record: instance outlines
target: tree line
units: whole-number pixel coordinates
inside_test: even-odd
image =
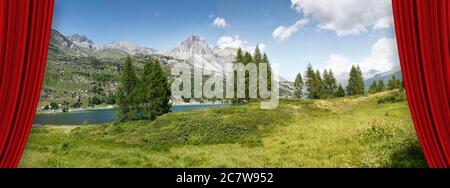
[[[121,76],[117,93],[117,101],[118,117],[120,122],[139,120],[153,120],[157,117],[170,111],[171,105],[169,102],[171,98],[171,92],[168,77],[162,67],[158,60],[150,60],[145,63],[140,77],[137,76],[130,57],[127,57],[121,73]]]
[[[253,55],[249,52],[244,52],[240,47],[238,50],[233,64],[241,64],[245,66],[252,63],[256,65],[257,74],[257,78],[261,79],[260,78],[259,67],[260,63],[267,64],[267,88],[269,92],[271,89],[271,85],[272,75],[271,71],[270,62],[266,53],[262,53],[258,45],[257,45],[253,54]],[[234,105],[239,105],[247,103],[250,101],[250,87],[249,89],[250,81],[250,74],[247,70],[245,73],[245,98],[237,98],[237,85],[238,71],[240,70],[235,69],[234,74],[234,98],[230,101]],[[256,88],[257,98],[260,98],[259,87],[260,89],[259,81]]]
[[[365,89],[364,79],[362,71],[358,65],[353,65],[349,73],[348,85],[344,88],[341,83],[338,83],[336,79],[332,70],[330,68],[329,70],[325,69],[322,74],[319,70],[314,70],[311,64],[309,64],[305,73],[305,77],[298,73],[294,82],[294,98],[301,98],[305,97],[311,99],[327,99],[348,96],[362,95],[366,93]],[[372,94],[379,92],[385,91],[386,89],[390,90],[403,88],[403,82],[399,80],[394,76],[388,82],[387,88],[383,80],[379,80],[378,82],[374,80],[369,89],[367,93]]]

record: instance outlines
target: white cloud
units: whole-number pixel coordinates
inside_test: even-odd
[[[371,54],[367,57],[360,61],[352,61],[348,58],[341,54],[331,54],[329,58],[324,62],[324,66],[319,70],[323,71],[325,69],[331,69],[334,73],[339,81],[345,84],[348,77],[348,73],[350,70],[352,65],[359,65],[366,78],[369,78],[375,74],[389,71],[393,70],[398,69],[398,61],[396,40],[392,38],[381,38],[372,46],[372,50]]]
[[[285,26],[280,26],[275,29],[272,34],[273,38],[278,40],[279,41],[283,41],[291,37],[292,34],[296,32],[301,28],[305,26],[305,25],[309,23],[309,19],[301,19],[292,25],[287,27]]]
[[[217,42],[217,47],[222,48],[220,49],[233,48],[240,48],[251,53],[253,53],[256,47],[255,45],[249,45],[248,42],[249,41],[243,40],[242,41],[238,35],[233,36],[235,37],[225,36],[220,37],[218,41]],[[266,48],[266,45],[262,43],[261,42],[258,46],[261,52],[264,52]]]
[[[339,75],[347,73],[352,65],[351,61],[346,57],[341,54],[331,54],[330,57],[323,63],[327,65],[322,69],[320,70],[322,71],[325,69],[329,70],[330,69],[332,70],[335,75]]]
[[[227,23],[225,19],[220,17],[217,17],[213,22],[213,24],[214,26],[223,28],[227,27],[228,24]]]
[[[335,31],[338,36],[351,35],[356,35],[365,32],[367,32],[368,28],[373,27],[373,29],[390,28],[392,24],[392,15],[391,0],[312,0],[291,0],[292,8],[303,14],[306,17],[316,20],[319,24],[319,28],[329,30]]]
[[[374,28],[375,30],[379,29],[383,29],[390,28],[393,22],[393,18],[389,17],[385,17],[385,18],[379,20],[375,23]]]
[[[373,46],[372,48],[372,52],[371,56],[366,58],[361,62],[359,64],[362,70],[365,71],[375,70],[379,72],[385,72],[393,69],[396,64],[394,63],[396,63],[395,59],[397,58],[397,49],[396,40],[392,38],[382,38],[376,42]]]
[[[240,39],[238,35],[233,36],[235,37],[225,36],[220,37],[218,41],[217,40],[217,45],[218,47],[223,49],[228,48],[242,48],[247,45],[248,42],[244,40],[245,41],[241,40]]]

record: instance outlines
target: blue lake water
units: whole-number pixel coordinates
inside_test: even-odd
[[[36,114],[35,118],[33,122],[34,125],[74,125],[93,124],[97,124],[114,122],[116,119],[116,115],[117,111],[114,109],[103,109],[101,110],[91,110],[79,111],[64,113],[37,114]],[[226,104],[211,104],[207,105],[191,105],[173,106],[171,109],[172,112],[203,109],[215,107],[223,107],[228,105]]]

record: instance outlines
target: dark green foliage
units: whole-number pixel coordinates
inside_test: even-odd
[[[134,67],[133,67],[131,58],[127,57],[125,64],[123,68],[120,82],[118,90],[118,98],[117,102],[118,106],[118,117],[121,122],[132,120],[136,120],[139,118],[137,95],[136,87],[138,83],[138,80],[136,76]]]
[[[336,93],[336,97],[345,97],[346,96],[345,91],[342,85],[340,83],[339,85]]]
[[[271,67],[270,62],[266,53],[264,53],[262,61],[263,63],[267,64],[267,87],[268,91],[271,91],[272,77],[272,71]],[[259,90],[258,91],[259,93]]]
[[[117,97],[114,93],[110,93],[106,98],[106,104],[111,105],[112,105],[116,104],[117,98]]]
[[[231,98],[231,103],[234,105],[240,105],[244,103],[244,99],[239,99],[237,96],[237,79],[238,75],[236,70],[235,68],[234,75],[234,96],[232,100]],[[237,54],[234,62],[232,63],[236,64],[240,63],[244,64],[245,62],[245,61],[242,49],[240,47],[237,52]]]
[[[255,55],[251,56],[250,52],[246,52],[246,56],[251,57],[251,60],[250,58],[246,58],[246,64],[249,63],[254,63],[256,65],[258,77],[257,75],[258,79],[259,77],[259,65],[260,63],[264,63],[263,61],[263,57],[260,50],[258,44],[255,49],[254,54]],[[257,86],[257,90],[259,91],[259,86]]]
[[[402,91],[396,91],[386,96],[379,98],[378,103],[378,104],[393,103],[401,102],[406,100],[406,96],[404,92]]]
[[[371,94],[377,93],[379,88],[376,81],[374,80],[372,84],[371,84],[369,88],[368,93]]]
[[[157,117],[163,114],[168,113],[171,107],[169,102],[171,97],[171,93],[170,88],[168,81],[167,76],[161,66],[159,61],[149,61],[145,63],[144,68],[140,81],[138,85],[138,101],[140,112],[140,119],[153,120]]]
[[[103,102],[101,98],[97,96],[93,96],[93,97],[88,98],[88,105],[92,107],[96,106],[94,105],[99,105],[103,103]]]
[[[392,77],[388,82],[387,86],[389,90],[399,89],[403,87],[402,85],[402,81],[395,78],[397,77],[393,76]]]
[[[323,80],[324,90],[323,94],[324,98],[332,98],[336,97],[336,95],[338,87],[337,81],[331,69],[329,71],[325,70],[324,69],[323,76]]]
[[[62,103],[62,107],[61,105],[62,112],[68,112],[69,110],[70,105],[69,102],[65,101]]]
[[[321,77],[319,71],[315,72],[311,64],[309,64],[307,68],[307,70],[305,74],[305,85],[307,89],[308,93],[308,98],[311,99],[320,99],[323,93],[323,85]]]
[[[59,107],[57,103],[55,102],[51,102],[50,104],[50,108],[51,110],[55,110],[59,109]]]
[[[386,90],[386,88],[385,84],[383,80],[379,80],[378,85],[377,92],[382,92]]]
[[[294,85],[294,96],[297,98],[301,98],[303,95],[303,90],[304,84],[302,76],[300,73],[298,73],[295,80]]]
[[[365,91],[364,86],[364,80],[362,72],[359,66],[352,66],[349,76],[348,84],[347,89],[347,94],[350,96],[359,95],[363,95]]]

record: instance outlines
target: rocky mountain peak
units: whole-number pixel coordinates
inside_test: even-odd
[[[85,48],[94,49],[95,47],[94,42],[87,37],[83,35],[78,34],[74,34],[69,36],[68,37],[66,37],[74,43]]]
[[[181,52],[186,53],[191,53],[204,55],[208,54],[212,54],[213,52],[208,43],[200,37],[198,36],[191,35],[181,43],[181,47],[179,49]]]
[[[140,46],[127,41],[115,41],[108,44],[100,46],[97,50],[110,49],[120,50],[133,55],[141,53],[142,54],[151,54],[155,52],[156,50],[154,49],[142,47]]]

